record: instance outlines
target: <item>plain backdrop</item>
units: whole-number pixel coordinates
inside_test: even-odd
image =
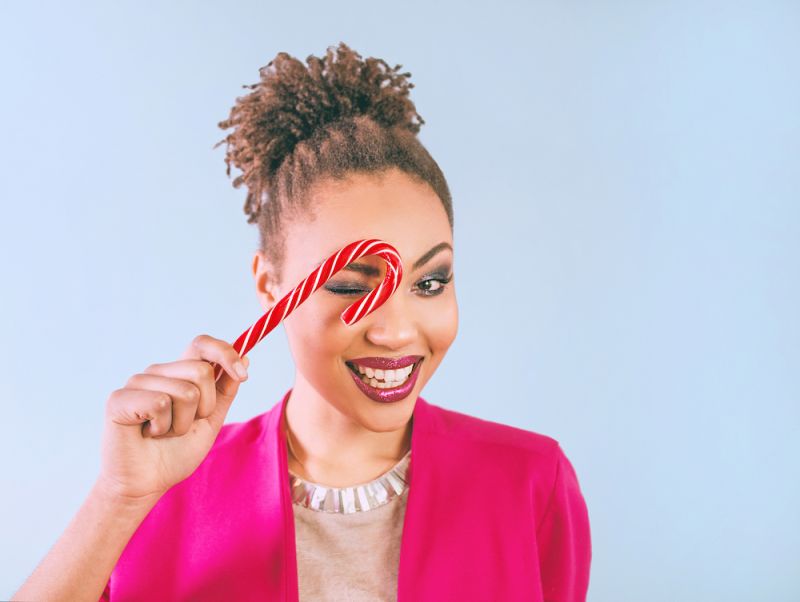
[[[422,395],[431,403],[558,438],[577,471],[592,525],[591,602],[800,600],[800,320],[800,5],[796,2],[235,2],[4,3],[0,11],[1,120],[0,179],[2,438],[0,599],[12,595],[54,543],[82,502],[97,473],[106,396],[151,363],[173,361],[198,333],[232,341],[261,315],[250,270],[258,234],[242,212],[245,194],[225,175],[224,146],[212,150],[234,100],[280,50],[303,59],[343,40],[363,56],[375,56],[412,73],[412,98],[425,122],[419,136],[446,173],[454,198],[459,335]],[[240,422],[269,409],[292,384],[294,368],[281,326],[251,351],[251,371],[227,419]]]

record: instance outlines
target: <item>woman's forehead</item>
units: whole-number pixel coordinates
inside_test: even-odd
[[[389,243],[397,249],[407,270],[434,246],[445,243],[452,249],[452,234],[447,215],[439,198],[430,188],[401,179],[382,184],[367,181],[360,185],[333,187],[327,196],[322,189],[314,196],[311,214],[294,220],[287,239],[287,255],[297,260],[298,268],[312,270],[331,255],[352,242],[365,239],[378,239]],[[384,261],[376,256],[366,256],[358,262],[370,265],[379,265]]]
[[[452,241],[448,240],[443,240],[424,249],[414,250],[404,253],[398,246],[393,244],[400,254],[404,272],[409,273],[424,267],[437,256],[452,257],[453,250]],[[350,268],[343,268],[347,271],[373,277],[384,275],[386,263],[381,257],[374,255],[368,255],[359,258],[350,263]],[[318,268],[331,255],[337,252],[338,248],[321,257],[308,267],[309,272]]]

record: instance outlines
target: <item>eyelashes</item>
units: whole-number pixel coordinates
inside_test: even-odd
[[[448,277],[434,277],[422,280],[420,284],[431,283],[438,283],[441,285],[437,288],[432,290],[428,289],[428,290],[423,289],[423,296],[435,296],[441,294],[445,290],[452,279],[452,274]]]
[[[444,292],[454,276],[452,274],[447,277],[432,277],[421,280],[418,284],[427,286],[429,288],[420,288],[423,297],[430,297],[437,296]],[[337,287],[333,285],[323,287],[331,293],[342,296],[352,296],[361,295],[369,293],[372,289],[359,287]],[[438,287],[431,289],[430,286],[435,286],[435,283],[439,283]]]

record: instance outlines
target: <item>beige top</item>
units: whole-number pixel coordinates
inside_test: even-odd
[[[367,511],[348,514],[320,512],[294,504],[294,509],[300,601],[396,601],[400,545],[407,495],[407,491],[385,505]]]
[[[394,467],[369,483],[350,488],[332,488],[306,481],[291,473],[298,572],[299,598],[301,602],[314,601],[396,601],[401,537],[408,494],[406,477],[411,455],[409,451]]]

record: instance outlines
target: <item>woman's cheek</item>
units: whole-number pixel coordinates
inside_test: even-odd
[[[319,333],[324,332],[336,325],[337,321],[341,324],[340,315],[347,305],[338,308],[338,304],[327,299],[321,299],[316,295],[322,295],[323,291],[318,291],[315,295],[308,299],[293,311],[284,321],[285,327],[299,334],[303,331],[307,331]]]
[[[434,351],[442,351],[447,349],[452,343],[457,335],[458,325],[458,309],[454,297],[452,301],[437,309],[439,310],[432,317],[429,327],[431,335],[431,344],[434,348]]]
[[[314,355],[337,354],[341,346],[352,333],[353,326],[349,326],[343,323],[340,316],[347,304],[327,302],[323,300],[312,303],[308,299],[308,307],[301,306],[290,317],[295,317],[291,324],[286,325],[287,335],[303,348],[299,350],[304,355]]]

